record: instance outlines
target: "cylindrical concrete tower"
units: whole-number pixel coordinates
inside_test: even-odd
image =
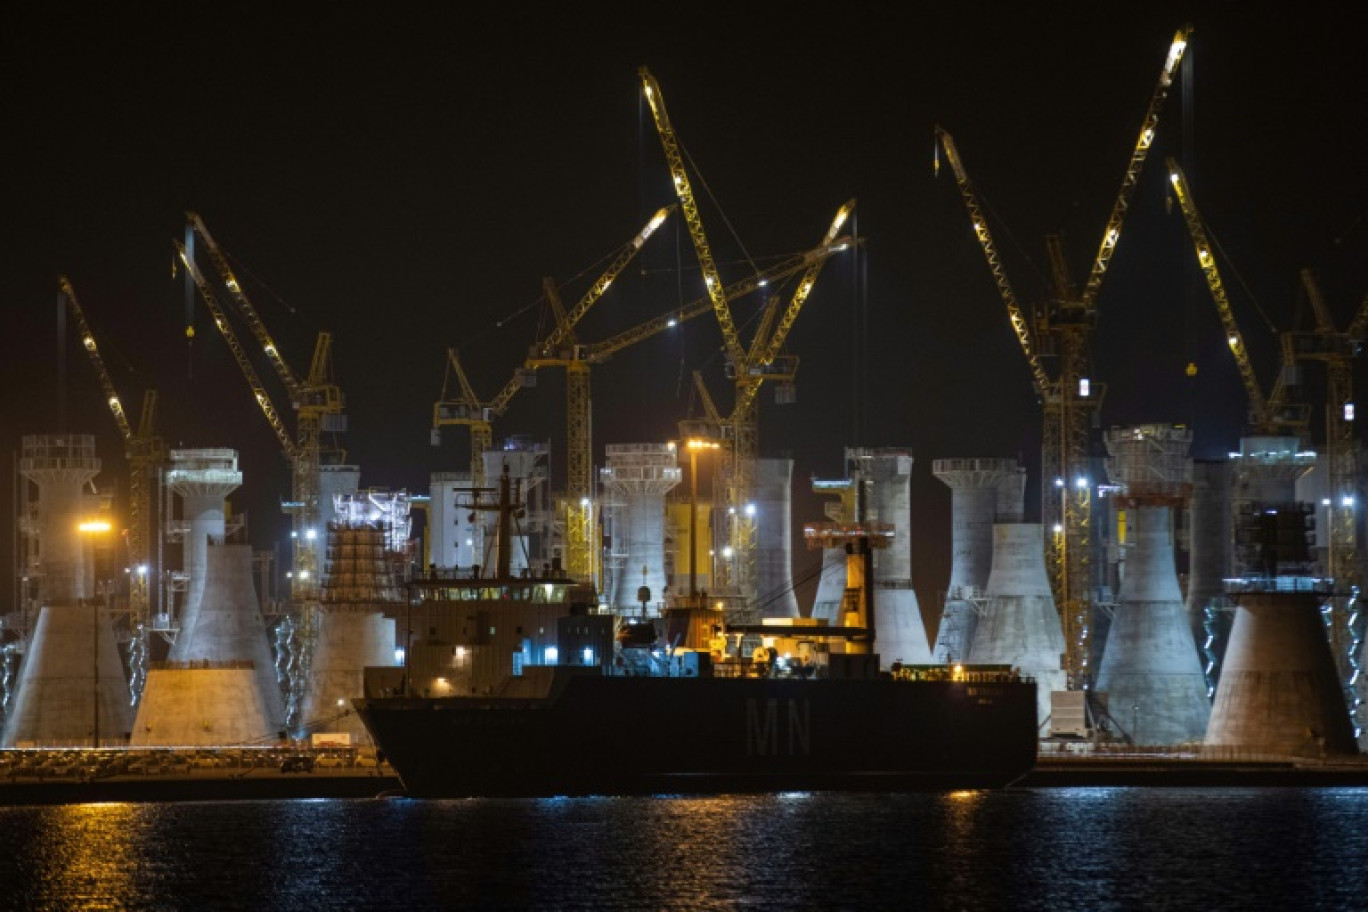
[[[1358,749],[1322,622],[1319,597],[1310,591],[1253,591],[1237,594],[1235,618],[1205,739],[1207,746],[1237,749],[1244,752],[1306,757],[1358,754]]]
[[[894,537],[889,546],[874,551],[874,577],[876,613],[878,620],[876,649],[884,666],[897,662],[905,664],[929,664],[932,660],[930,645],[911,577],[912,558],[911,545],[910,482],[913,458],[909,450],[897,448],[846,448],[847,465],[861,484],[856,521],[886,523],[894,526]]]
[[[792,459],[757,458],[753,494],[757,512],[758,552],[757,581],[758,606],[762,614],[769,617],[797,617],[800,613],[793,583],[792,558]]]
[[[842,623],[842,606],[847,578],[847,556],[843,548],[823,547],[821,557],[821,568],[810,617],[835,625]],[[833,480],[812,479],[812,488],[815,493],[827,496],[837,496],[837,500],[827,502],[824,506],[824,515],[830,521],[840,523],[855,523],[856,480],[848,478]]]
[[[188,579],[185,602],[181,610],[181,628],[195,627],[194,617],[204,593],[208,547],[210,540],[222,545],[226,534],[225,503],[228,496],[242,485],[242,475],[237,466],[237,451],[227,448],[173,450],[169,453],[171,466],[166,473],[166,485],[181,498],[181,517],[186,526],[183,549],[182,568]]]
[[[1013,472],[1004,476],[998,489],[998,500],[997,511],[998,521],[1006,523],[1019,523],[1024,521],[1026,476],[1026,468],[1018,466]]]
[[[532,567],[538,559],[538,551],[531,539],[530,530],[543,524],[536,494],[547,479],[546,462],[549,454],[545,445],[533,443],[520,438],[509,438],[497,449],[487,450],[482,454],[486,486],[496,487],[505,467],[518,490],[517,496],[526,507],[525,516],[514,530],[511,543],[510,572],[517,574]],[[485,552],[481,556],[483,570],[492,574],[498,563],[498,557],[495,553],[498,537],[496,532],[497,514],[491,511],[481,511],[475,520],[481,524]]]
[[[1202,739],[1210,712],[1201,660],[1185,613],[1175,565],[1171,511],[1184,503],[1191,490],[1190,429],[1166,425],[1146,425],[1108,430],[1105,438],[1110,455],[1107,474],[1124,489],[1116,502],[1128,515],[1125,569],[1105,648],[1097,672],[1095,691],[1106,696],[1108,711],[1117,727],[1135,744],[1156,745],[1187,743]]]
[[[20,474],[38,487],[38,543],[40,583],[38,597],[41,604],[70,604],[95,595],[92,562],[87,559],[88,548],[79,529],[81,521],[94,504],[83,488],[100,472],[101,462],[96,453],[94,435],[73,434],[69,435],[28,435],[21,438]]]
[[[351,708],[351,700],[364,694],[364,668],[395,665],[395,616],[405,603],[402,571],[410,528],[409,498],[405,492],[370,491],[337,496],[329,532],[326,568],[320,592],[321,608],[311,668],[302,705],[302,723],[307,732],[345,734],[352,744],[369,742],[369,734]]]
[[[665,495],[681,482],[681,472],[675,450],[669,444],[608,444],[605,449],[607,466],[601,478],[612,495],[623,503],[622,520],[618,534],[623,541],[617,546],[625,552],[622,578],[616,588],[614,609],[626,613],[640,612],[643,606],[637,594],[643,585],[650,590],[649,604],[655,606],[664,602],[666,585],[664,532],[665,516]]]
[[[1043,723],[1050,713],[1052,691],[1065,689],[1066,679],[1060,663],[1065,644],[1061,623],[1054,602],[1045,567],[1042,528],[1039,524],[998,524],[993,527],[993,551],[992,568],[986,587],[986,596],[966,660],[973,664],[1010,664],[1037,680],[1038,720]]]
[[[963,661],[973,637],[973,630],[977,615],[971,599],[981,597],[992,567],[993,545],[993,528],[1004,482],[1019,478],[1016,460],[991,458],[935,459],[932,468],[933,475],[952,489],[952,561],[950,578],[935,643],[934,658],[937,662]]]

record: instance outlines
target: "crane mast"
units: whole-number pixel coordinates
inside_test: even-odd
[[[137,430],[131,426],[108,371],[99,352],[95,337],[68,277],[62,274],[59,278],[59,288],[76,320],[81,342],[94,368],[124,444],[125,456],[129,464],[129,524],[127,542],[130,560],[130,628],[135,631],[148,622],[152,607],[150,579],[153,512],[151,493],[156,481],[156,472],[167,456],[165,443],[154,431],[157,395],[155,390],[146,390]]]

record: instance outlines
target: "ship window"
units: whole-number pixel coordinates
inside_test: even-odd
[[[512,676],[522,676],[524,664],[524,653],[520,650],[512,652]]]
[[[583,665],[594,665],[594,651],[592,647],[585,646],[582,653]]]
[[[544,651],[544,662],[548,665],[554,665],[558,663],[558,648],[555,646],[547,646]]]
[[[489,629],[489,635],[493,637],[496,633],[496,629],[493,625]]]

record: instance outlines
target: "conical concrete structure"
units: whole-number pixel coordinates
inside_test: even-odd
[[[1307,757],[1356,755],[1358,751],[1343,693],[1330,651],[1320,611],[1321,600],[1314,592],[1241,592],[1236,598],[1235,618],[1205,738],[1205,745],[1250,753]]]
[[[800,613],[794,586],[792,563],[792,459],[762,458],[756,460],[753,496],[757,512],[758,557],[757,572],[758,608],[765,617],[797,617]]]
[[[186,599],[180,614],[178,634],[165,662],[150,665],[132,734],[132,744],[145,746],[251,744],[271,743],[279,738],[285,719],[284,700],[277,678],[253,577],[251,546],[228,542],[226,497],[242,483],[235,450],[221,449],[173,450],[166,484],[180,497],[185,536],[183,553],[188,582]]]
[[[612,607],[621,613],[634,613],[643,610],[639,592],[644,585],[649,593],[648,605],[662,605],[666,597],[665,543],[665,495],[680,483],[682,474],[674,448],[667,444],[638,443],[634,444],[608,444],[605,449],[607,466],[600,475],[605,489],[621,505],[615,548],[624,552],[621,575],[612,590]]]
[[[370,491],[337,496],[329,531],[327,557],[321,587],[317,639],[302,705],[302,735],[344,735],[333,740],[354,744],[370,742],[369,735],[351,707],[351,700],[363,695],[364,668],[396,665],[395,619],[405,603],[402,571],[411,524],[409,498],[405,492]]]
[[[1001,489],[1006,481],[1019,478],[1016,460],[991,458],[958,458],[934,460],[932,474],[952,490],[952,560],[950,577],[934,649],[934,661],[941,663],[962,661],[967,654],[977,620],[977,610],[973,601],[982,598],[991,571],[993,552],[993,526],[996,521]]]
[[[993,527],[992,568],[986,586],[986,598],[965,660],[972,664],[1005,664],[1018,667],[1022,674],[1037,679],[1038,718],[1042,725],[1050,714],[1051,692],[1065,689],[1066,679],[1060,663],[1065,644],[1062,628],[1045,569],[1042,527],[1037,523],[1000,523]]]
[[[1247,574],[1231,586],[1237,607],[1205,740],[1207,746],[1243,752],[1308,757],[1354,755],[1358,750],[1345,696],[1328,643],[1322,613],[1326,582],[1308,574],[1313,568],[1310,547],[1312,505],[1264,503],[1255,501],[1236,523],[1237,557]]]
[[[78,746],[117,745],[127,743],[131,719],[130,692],[118,650],[112,620],[108,612],[90,605],[65,604],[43,606],[30,640],[6,722],[0,747]]]
[[[1168,745],[1200,741],[1205,731],[1210,707],[1198,648],[1187,619],[1175,566],[1172,515],[1190,493],[1190,430],[1168,425],[1148,425],[1108,430],[1106,441],[1111,456],[1107,472],[1123,489],[1117,504],[1127,515],[1126,558],[1123,577],[1104,652],[1096,673],[1095,692],[1104,695],[1112,721],[1136,745]]]
[[[130,691],[118,651],[114,626],[109,613],[97,606],[92,541],[80,528],[102,505],[102,499],[85,491],[101,468],[92,435],[30,435],[22,438],[18,471],[37,488],[36,510],[26,518],[25,530],[32,543],[23,571],[31,577],[27,590],[37,613],[21,612],[31,626],[0,739],[0,746],[86,746],[125,742],[130,722]]]

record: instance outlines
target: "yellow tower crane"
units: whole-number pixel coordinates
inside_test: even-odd
[[[164,440],[154,433],[157,394],[155,390],[145,390],[138,427],[134,429],[130,424],[108,371],[99,352],[95,337],[68,277],[63,275],[59,277],[59,289],[75,318],[82,344],[95,370],[125,447],[125,456],[129,465],[129,524],[127,541],[130,563],[130,630],[135,631],[148,623],[152,605],[150,579],[153,515],[151,492],[155,484],[158,470],[165,460],[167,451]]]
[[[292,472],[292,497],[284,506],[292,518],[293,570],[291,577],[291,595],[298,608],[305,609],[316,601],[320,579],[319,546],[322,516],[320,466],[345,463],[346,452],[335,445],[324,447],[324,436],[345,430],[344,398],[341,388],[331,380],[331,334],[319,332],[307,377],[302,379],[292,370],[245,293],[228,260],[197,213],[186,212],[188,227],[203,240],[211,259],[238,310],[287,391],[296,414],[296,433],[293,448],[286,448]]]
[[[1175,32],[1151,96],[1088,277],[1080,294],[1072,287],[1057,239],[1049,242],[1054,278],[1054,298],[1035,328],[1035,340],[1049,339],[1058,361],[1054,378],[1045,371],[1023,314],[1013,294],[975,192],[949,133],[938,127],[935,131],[955,176],[978,239],[1008,310],[1009,319],[1030,367],[1033,384],[1043,408],[1042,465],[1042,520],[1046,530],[1046,564],[1066,639],[1064,665],[1070,689],[1089,688],[1092,675],[1090,629],[1092,575],[1091,488],[1089,469],[1091,431],[1105,389],[1091,379],[1090,341],[1096,324],[1098,294],[1119,240],[1122,225],[1157,128],[1160,112],[1188,43],[1191,27],[1186,25]]]
[[[750,506],[758,448],[756,393],[765,378],[791,384],[798,359],[779,355],[782,345],[812,287],[822,263],[814,264],[776,325],[777,302],[771,301],[762,315],[762,322],[749,349],[742,344],[713,258],[678,141],[659,84],[646,67],[640,67],[639,74],[697,256],[708,295],[721,332],[729,377],[733,380],[735,391],[734,406],[723,428],[732,437],[726,487],[727,514],[731,523],[729,537],[734,556],[717,581],[748,597],[755,593],[756,527]],[[842,207],[823,243],[831,243],[854,206],[853,200]]]
[[[1248,399],[1248,427],[1257,435],[1306,437],[1309,420],[1309,409],[1305,404],[1289,402],[1290,391],[1285,382],[1294,359],[1291,345],[1292,337],[1286,333],[1280,335],[1283,370],[1279,371],[1271,392],[1265,396],[1248,354],[1247,346],[1238,326],[1217,264],[1215,252],[1183,171],[1170,157],[1167,161],[1170,187],[1178,201],[1192,240],[1197,260],[1218,312],[1230,351],[1235,359]]]
[[[545,367],[561,367],[566,371],[567,479],[563,508],[565,568],[573,579],[594,579],[597,574],[596,550],[593,545],[594,491],[592,461],[590,365],[581,356],[583,350],[575,336],[574,327],[588,311],[606,292],[613,282],[675,208],[668,206],[659,209],[637,235],[625,246],[572,309],[566,311],[553,280],[544,278],[543,291],[555,317],[555,326],[544,341],[533,346],[524,365],[526,369],[536,370]]]

